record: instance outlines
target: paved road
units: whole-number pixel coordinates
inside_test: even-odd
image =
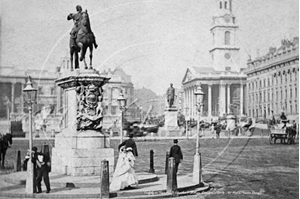
[[[224,138],[219,140],[213,139],[200,139],[200,150],[202,154],[202,162],[204,169],[204,180],[212,185],[212,190],[200,196],[207,198],[289,198],[298,198],[299,192],[299,147],[298,142],[294,145],[288,145],[280,144],[270,145],[267,138],[251,138],[233,139]],[[164,174],[165,158],[166,152],[172,145],[172,140],[165,140],[145,141],[139,140],[137,143],[139,154],[135,167],[137,172],[147,172],[149,169],[149,158],[150,150],[154,149],[154,160],[155,172],[158,174]],[[184,157],[184,161],[179,168],[179,175],[192,173],[193,159],[195,151],[195,140],[188,140],[179,140],[179,144],[182,148]],[[14,154],[14,150],[26,147],[27,142],[19,140],[15,140],[13,146],[8,152],[8,164],[12,164],[12,158]],[[35,144],[39,146],[45,142],[53,145],[53,141],[35,140]],[[111,140],[111,146],[115,148],[115,155],[117,151],[118,140]],[[184,196],[188,198],[199,198],[199,196]]]

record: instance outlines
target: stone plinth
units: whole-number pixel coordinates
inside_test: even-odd
[[[177,113],[177,108],[173,107],[169,108],[166,108],[165,113],[165,123],[164,127],[159,128],[159,130],[158,135],[161,137],[175,137],[182,136],[182,134],[183,130],[178,127],[177,121],[178,111]]]
[[[102,160],[109,160],[109,171],[113,173],[114,163],[114,152],[113,148],[108,148],[109,146],[108,136],[96,131],[91,130],[83,131],[78,132],[70,129],[64,129],[62,133],[58,134],[55,139],[55,147],[52,151],[52,170],[57,173],[67,174],[73,176],[81,176],[100,175],[101,163]]]
[[[101,167],[101,160],[109,160],[109,170],[111,175],[114,170],[114,149],[110,147],[108,136],[101,132],[101,129],[103,121],[102,101],[103,97],[103,91],[102,86],[108,82],[109,78],[102,77],[94,70],[77,70],[67,76],[66,76],[56,80],[57,85],[64,89],[64,111],[65,115],[64,120],[65,127],[62,132],[56,135],[55,140],[55,148],[52,149],[52,171],[73,176],[85,176],[100,175]]]
[[[177,108],[176,108],[170,107],[172,108],[166,108],[165,113],[165,127],[169,128],[173,128],[178,126],[177,123],[177,114],[178,116]]]

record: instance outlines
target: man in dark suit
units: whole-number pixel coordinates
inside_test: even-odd
[[[121,150],[119,149],[123,146],[125,146],[125,149],[128,149],[126,148],[131,147],[133,151],[133,155],[137,157],[138,155],[136,144],[134,140],[133,141],[133,136],[132,132],[129,136],[129,139],[124,141],[125,142],[122,142],[118,147],[119,152]]]
[[[34,155],[33,153],[32,162],[34,163],[35,179],[35,185],[37,188],[37,192],[35,193],[42,193],[41,184],[42,179],[43,179],[47,189],[46,193],[49,193],[51,189],[50,186],[49,176],[50,168],[50,159],[48,155],[40,152],[37,152],[37,147],[33,147]],[[34,186],[35,192],[36,190]]]
[[[175,171],[177,174],[179,164],[180,164],[183,158],[182,152],[180,146],[178,146],[178,140],[176,139],[172,142],[175,144],[171,147],[169,157],[173,157],[175,161]]]

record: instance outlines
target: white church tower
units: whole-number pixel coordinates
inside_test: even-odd
[[[217,3],[218,9],[217,7],[217,12],[215,16],[213,16],[213,22],[211,30],[210,28],[213,38],[213,46],[210,52],[213,63],[213,68],[217,71],[227,71],[238,72],[240,71],[239,60],[239,47],[235,44],[237,44],[237,40],[235,34],[238,29],[235,18],[232,12],[232,0],[218,0]]]

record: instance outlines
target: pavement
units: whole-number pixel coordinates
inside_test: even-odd
[[[83,176],[77,177],[64,175],[51,172],[49,175],[50,177],[51,191],[48,195],[45,191],[46,189],[42,181],[42,187],[43,193],[37,194],[25,194],[26,175],[27,176],[26,170],[7,174],[0,174],[0,198],[100,198],[100,176]],[[166,192],[167,182],[167,175],[159,175],[148,173],[137,173],[139,184],[138,186],[133,186],[129,189],[119,191],[110,193],[110,198],[130,198],[134,199],[139,198],[162,198],[175,196],[196,194],[197,192],[201,192],[209,190],[209,185],[205,183],[201,185],[192,182],[192,174],[187,175],[177,176],[177,180],[178,188],[176,193],[170,193]]]

